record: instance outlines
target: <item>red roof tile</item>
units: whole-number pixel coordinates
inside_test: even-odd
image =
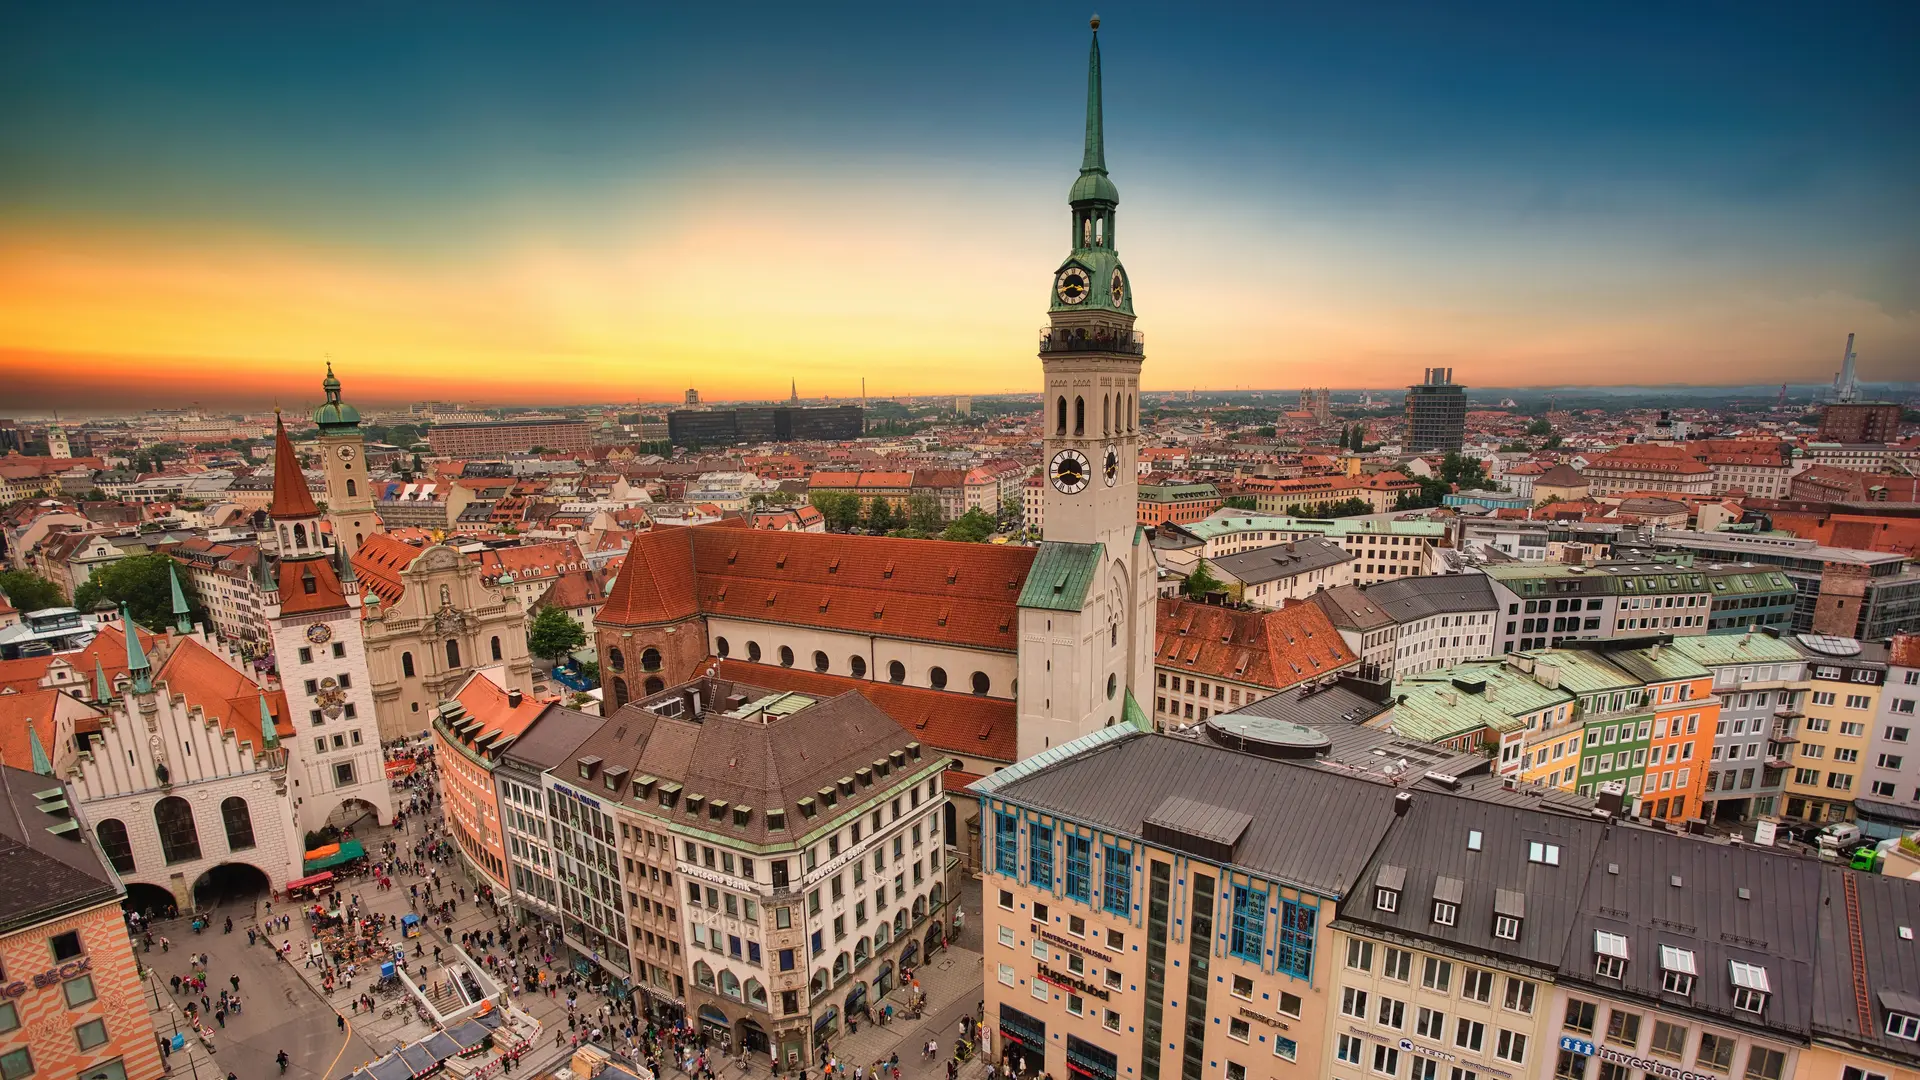
[[[1157,605],[1155,664],[1166,671],[1205,676],[1280,690],[1334,672],[1358,661],[1322,609],[1313,603],[1300,603],[1272,611],[1231,608],[1165,597]]]
[[[292,560],[283,560],[278,567],[278,585],[282,614],[288,615],[340,610],[348,607],[344,588],[330,560],[324,557]]]
[[[240,740],[251,741],[257,752],[262,746],[260,703],[262,687],[192,638],[182,638],[153,678],[154,685],[173,696],[183,698],[189,706],[198,706],[208,720],[217,720],[223,729],[232,731]],[[277,690],[265,693],[279,739],[294,735],[285,693]]]
[[[269,507],[269,515],[277,519],[306,518],[316,517],[320,514],[309,491],[297,457],[286,434],[282,418],[276,412],[275,427],[275,457],[273,498]]]
[[[934,749],[1010,763],[1017,757],[1016,704],[1011,700],[963,694],[733,660],[709,659],[701,670],[717,665],[719,677],[773,690],[789,690],[822,697],[834,696],[852,690],[861,694],[915,738]]]

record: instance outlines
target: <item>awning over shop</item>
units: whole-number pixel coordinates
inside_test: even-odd
[[[309,874],[365,858],[366,853],[362,844],[356,840],[349,840],[338,844],[308,852],[303,867],[304,871]],[[316,852],[326,852],[330,847],[332,853],[316,855]]]

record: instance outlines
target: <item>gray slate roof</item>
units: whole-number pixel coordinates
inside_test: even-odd
[[[1410,812],[1394,821],[1362,879],[1364,887],[1354,901],[1343,906],[1341,918],[1478,952],[1514,957],[1548,968],[1560,965],[1569,929],[1576,919],[1593,855],[1607,828],[1601,821],[1492,804],[1478,799],[1422,791],[1415,794]],[[1524,915],[1517,940],[1494,937],[1495,912],[1500,890],[1524,895]],[[1377,909],[1374,891],[1394,880],[1403,881],[1394,913]],[[1530,843],[1558,845],[1558,865],[1530,862]],[[1454,926],[1434,922],[1435,900],[1457,896]],[[1469,847],[1471,832],[1479,832],[1479,850]]]
[[[1214,569],[1247,584],[1263,583],[1337,565],[1351,560],[1353,556],[1335,542],[1316,537],[1242,552],[1212,560]]]
[[[1813,1025],[1816,1033],[1872,1048],[1878,1055],[1920,1066],[1920,1045],[1885,1034],[1889,1010],[1920,1017],[1920,883],[1828,865],[1823,868],[1823,900],[1819,912],[1819,960],[1814,979]],[[1858,894],[1859,926],[1866,963],[1866,1000],[1861,1002],[1854,989],[1845,889],[1850,878]],[[1870,1024],[1863,1029],[1859,1019],[1863,1008]],[[1903,926],[1912,937],[1902,937]]]
[[[1235,846],[1231,863],[1250,872],[1328,897],[1345,897],[1393,816],[1394,787],[1163,735],[1141,734],[1112,742],[1027,775],[996,789],[994,796],[1134,838],[1145,838],[1146,823],[1174,796],[1252,816]],[[1329,817],[1338,817],[1339,828],[1327,828]]]
[[[83,827],[56,834],[47,830],[72,822],[71,812],[49,813],[42,807],[65,802],[65,792],[42,803],[36,793],[60,791],[59,781],[30,771],[0,764],[0,796],[8,805],[0,808],[0,932],[31,925],[71,912],[117,900],[121,890],[103,863]]]
[[[564,707],[556,703],[548,705],[526,728],[502,755],[503,761],[512,762],[539,772],[571,759],[580,745],[607,723],[604,718]]]
[[[1500,607],[1493,593],[1490,580],[1484,574],[1433,575],[1395,579],[1379,583],[1364,589],[1365,597],[1398,623],[1405,624],[1438,614],[1495,611]]]
[[[1562,980],[1709,1016],[1724,1024],[1802,1035],[1809,1031],[1814,1001],[1814,955],[1823,866],[1815,861],[1750,847],[1716,844],[1635,826],[1614,825],[1598,849],[1583,904],[1575,920],[1560,967]],[[1772,995],[1760,1016],[1733,1008],[1730,960],[1764,967]],[[1661,945],[1692,951],[1697,975],[1690,999],[1663,992]],[[1596,976],[1595,931],[1622,935],[1628,939],[1629,958],[1619,983]]]

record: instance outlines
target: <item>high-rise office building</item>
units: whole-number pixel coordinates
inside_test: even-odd
[[[1408,387],[1405,410],[1407,429],[1405,450],[1416,453],[1435,451],[1458,451],[1463,444],[1466,407],[1465,387],[1453,383],[1451,368],[1429,368],[1424,370],[1423,383]]]

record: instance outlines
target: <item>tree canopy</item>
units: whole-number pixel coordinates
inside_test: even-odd
[[[26,612],[67,605],[67,599],[54,583],[31,572],[22,570],[0,571],[0,593],[4,593],[14,608],[22,612]]]
[[[586,643],[583,627],[562,608],[548,606],[536,616],[528,631],[528,649],[534,655],[556,663]]]
[[[974,543],[983,542],[993,535],[999,524],[993,516],[978,509],[971,509],[951,523],[939,535],[945,540]]]
[[[170,572],[173,562],[167,555],[150,554],[124,558],[96,568],[89,579],[75,590],[74,606],[82,611],[91,611],[103,602],[116,606],[126,604],[134,620],[150,630],[165,630],[173,620]],[[190,614],[197,620],[204,618],[203,610],[189,597]]]
[[[810,503],[821,512],[829,531],[842,533],[849,532],[859,525],[861,514],[860,500],[854,494],[842,492],[818,491],[809,494]]]
[[[1223,591],[1226,587],[1211,571],[1205,560],[1201,559],[1197,561],[1194,569],[1185,580],[1184,587],[1189,597],[1197,600],[1205,598],[1209,593]]]

